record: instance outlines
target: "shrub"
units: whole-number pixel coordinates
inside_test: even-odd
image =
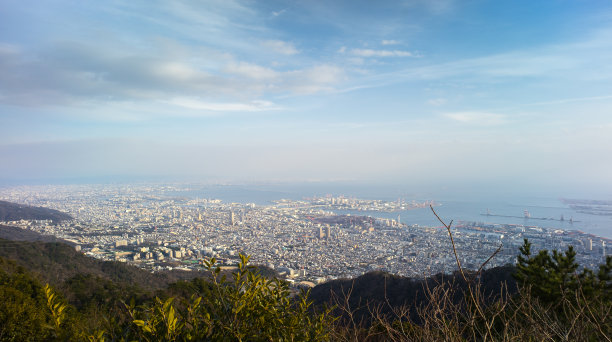
[[[163,301],[158,298],[153,306],[128,307],[135,328],[134,333],[138,339],[146,341],[201,341],[206,340],[225,341],[327,341],[332,318],[328,311],[317,313],[312,312],[307,292],[300,293],[296,300],[292,300],[287,282],[276,279],[270,280],[265,278],[248,265],[248,257],[241,254],[238,269],[233,275],[233,279],[229,280],[222,276],[214,258],[205,263],[212,276],[211,288],[206,297],[192,296],[184,305],[174,305],[174,297]]]

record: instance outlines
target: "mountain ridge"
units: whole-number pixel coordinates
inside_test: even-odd
[[[15,221],[23,219],[26,220],[50,220],[56,222],[60,222],[74,219],[73,217],[66,213],[53,209],[32,206],[4,201],[0,201],[0,221]]]

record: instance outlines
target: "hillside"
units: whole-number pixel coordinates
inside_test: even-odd
[[[205,272],[173,270],[153,273],[122,262],[98,260],[78,252],[71,246],[61,242],[15,241],[0,239],[0,259],[8,260],[25,269],[42,283],[48,283],[64,292],[71,303],[78,306],[93,301],[105,302],[110,298],[126,300],[134,296],[140,296],[151,297],[155,293],[166,291],[170,285],[186,280],[190,280],[198,278],[209,278],[210,274]],[[266,267],[260,266],[257,271],[265,277],[272,277],[277,276],[276,272]],[[20,228],[8,227],[14,230]],[[29,238],[37,236],[33,234]]]
[[[104,279],[119,284],[133,285],[154,290],[165,288],[168,284],[183,279],[187,279],[203,275],[196,272],[176,271],[168,272],[152,273],[124,263],[97,260],[76,251],[71,246],[58,242],[45,243],[41,242],[11,241],[0,238],[0,257],[10,259],[38,276],[44,282],[48,282],[55,286],[62,287],[65,282],[77,276],[87,275]]]
[[[40,207],[35,207],[19,204],[4,201],[0,201],[0,221],[14,221],[23,219],[26,220],[51,220],[55,222],[59,222],[73,219],[70,215],[57,210]]]
[[[0,239],[13,240],[19,241],[42,242],[65,242],[65,241],[54,236],[50,235],[44,235],[34,231],[28,229],[24,229],[17,227],[2,225],[0,225]]]
[[[418,321],[416,308],[425,304],[429,299],[426,288],[432,289],[441,284],[448,284],[455,289],[453,300],[457,301],[461,300],[463,291],[467,289],[466,283],[459,274],[447,275],[439,274],[426,279],[416,279],[394,275],[383,272],[376,271],[364,274],[354,279],[338,279],[321,284],[312,289],[310,297],[318,307],[322,307],[327,304],[337,304],[333,298],[343,300],[350,292],[349,302],[350,306],[356,309],[369,303],[371,306],[382,305],[381,309],[383,314],[390,314],[393,308],[411,307],[411,319]],[[516,269],[512,266],[506,266],[489,269],[482,272],[480,279],[484,296],[488,301],[498,298],[504,283],[510,293],[516,293],[517,289],[516,282],[512,275]],[[364,307],[356,311],[356,315],[362,318],[366,318],[370,315],[368,308]]]

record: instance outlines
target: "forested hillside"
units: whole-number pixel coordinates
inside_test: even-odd
[[[410,309],[410,319],[420,321],[417,308],[425,305],[430,298],[428,291],[439,286],[444,286],[453,289],[453,302],[459,302],[467,288],[467,283],[461,276],[459,272],[450,275],[440,274],[424,279],[416,279],[398,276],[383,272],[378,271],[367,273],[354,279],[345,279],[333,280],[317,286],[311,290],[310,298],[319,306],[327,304],[338,304],[338,300],[343,300],[349,292],[351,296],[343,304],[347,305],[356,310],[352,313],[359,319],[370,319],[370,309],[367,304],[380,307],[380,313],[384,315],[391,315],[394,309],[405,307]],[[479,282],[482,292],[488,303],[498,299],[502,293],[513,294],[517,292],[516,280],[511,275],[516,271],[513,266],[491,268],[482,272],[479,277]],[[337,314],[344,314],[341,310]]]
[[[59,222],[72,219],[70,215],[56,210],[40,207],[35,207],[19,204],[4,201],[0,201],[0,221],[14,221],[23,219],[26,220],[51,220],[55,222]]]

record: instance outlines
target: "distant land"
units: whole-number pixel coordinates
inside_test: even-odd
[[[35,207],[3,201],[0,201],[0,221],[34,220],[50,220],[55,222],[59,222],[74,219],[69,215],[57,210],[40,207]]]
[[[563,199],[561,201],[577,212],[595,215],[608,216],[612,216],[612,201],[600,200],[593,200],[571,199]]]

